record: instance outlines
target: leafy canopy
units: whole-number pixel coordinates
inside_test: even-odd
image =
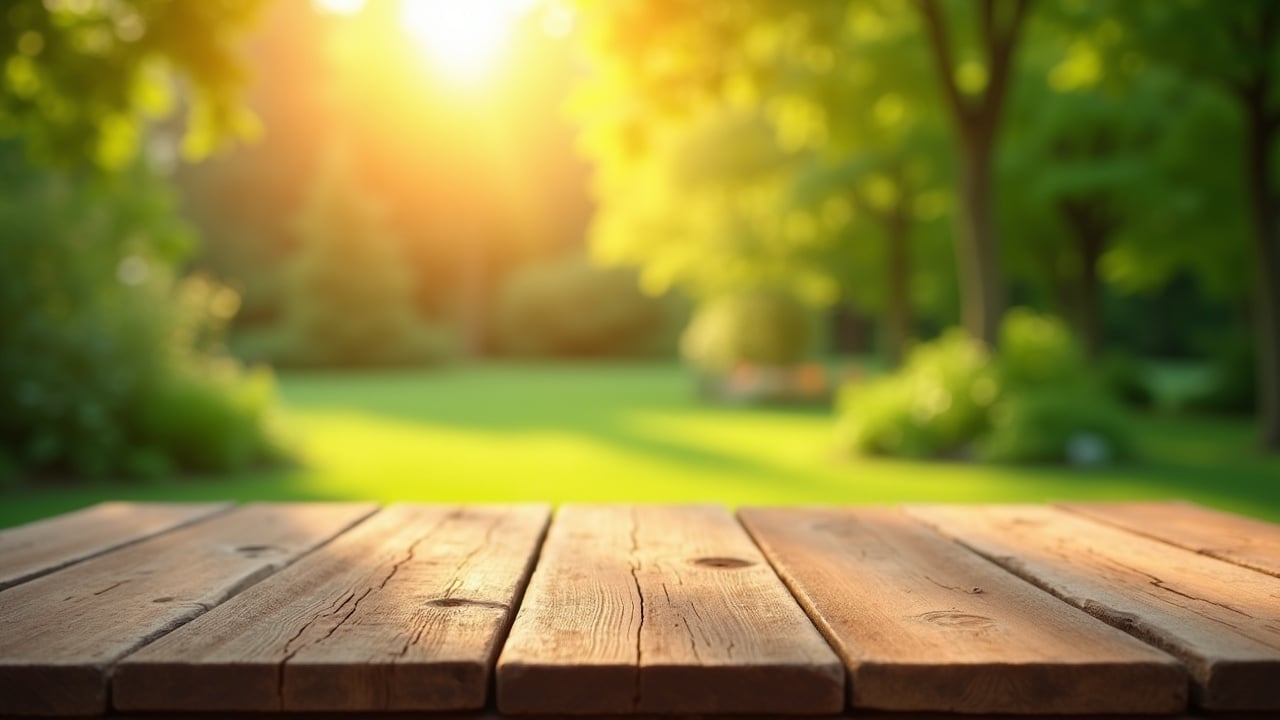
[[[252,115],[240,103],[239,93],[247,78],[237,55],[236,40],[254,18],[263,0],[7,0],[0,9],[0,84],[0,136],[24,136],[32,152],[45,161],[69,166],[88,165],[114,171],[125,167],[140,149],[146,124],[156,122],[184,109],[187,124],[180,149],[188,159],[206,155],[230,138],[250,136],[258,130]]]

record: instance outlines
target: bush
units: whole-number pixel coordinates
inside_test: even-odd
[[[515,272],[502,289],[497,308],[497,326],[499,346],[505,352],[520,355],[576,357],[614,357],[650,355],[672,350],[673,329],[680,314],[674,298],[652,298],[640,292],[634,270],[596,268],[581,256],[527,266]]]
[[[839,426],[838,433],[843,445],[861,453],[914,457],[933,457],[963,452],[972,440],[986,430],[989,408],[996,398],[999,389],[994,364],[982,345],[959,330],[952,330],[936,341],[915,346],[899,372],[860,385],[850,385],[842,390],[838,399]]]
[[[179,378],[190,384],[214,382],[210,367],[215,361],[224,364],[202,405],[180,408],[189,415],[218,414],[246,382],[232,363],[214,360],[226,321],[235,310],[236,294],[201,277],[175,283],[172,270],[191,250],[194,242],[164,185],[141,167],[115,179],[75,178],[36,171],[22,160],[20,148],[0,144],[0,318],[0,409],[0,443],[6,475],[97,477],[158,475],[177,470],[230,469],[227,463],[196,464],[170,436],[148,436],[143,430],[147,408]],[[235,415],[235,432],[254,440],[245,462],[268,459],[261,450],[272,444],[261,413]],[[270,393],[258,380],[260,406],[270,405]],[[152,424],[163,425],[170,419],[157,417]]]
[[[258,429],[269,425],[275,391],[274,380],[267,370],[258,369],[246,375],[232,365],[221,363],[222,367],[212,368],[208,372],[175,374],[151,386],[142,394],[132,415],[137,435],[143,449],[129,459],[142,476],[157,474],[170,464],[199,471],[214,471],[245,468],[259,458],[279,456],[279,447]]]
[[[681,338],[681,354],[693,366],[707,373],[721,373],[741,364],[769,366],[786,366],[800,362],[811,354],[816,337],[815,315],[792,294],[773,290],[754,290],[725,296],[709,302],[698,309]]]
[[[1211,357],[1212,376],[1209,388],[1202,393],[1191,398],[1188,403],[1189,409],[1199,412],[1247,416],[1256,413],[1258,398],[1256,350],[1252,336],[1246,333],[1237,333],[1221,340],[1215,347]]]
[[[1103,359],[1100,369],[1102,383],[1109,395],[1125,405],[1137,408],[1151,408],[1155,403],[1155,394],[1147,381],[1143,366],[1131,356],[1123,353],[1111,353]]]
[[[913,457],[949,457],[977,455],[986,459],[1010,462],[1100,462],[1124,459],[1132,454],[1131,430],[1123,412],[1088,369],[1074,340],[1059,320],[1022,310],[1011,311],[1001,327],[1001,350],[991,356],[980,343],[956,329],[936,340],[916,346],[899,372],[868,382],[843,388],[839,400],[838,439],[842,446],[860,453]]]
[[[1026,388],[1034,388],[1064,383],[1074,383],[1083,380],[1087,374],[1084,357],[1075,339],[1065,324],[1052,316],[1040,314],[1025,308],[1014,308],[1007,313],[1000,327],[999,340],[999,358],[1001,382],[1010,391]]]
[[[1027,463],[1066,463],[1076,465],[1094,465],[1111,463],[1129,458],[1133,454],[1132,431],[1128,418],[1112,399],[1081,387],[1064,386],[1034,389],[1011,395],[997,404],[992,413],[991,432],[980,440],[980,456],[991,461]]]

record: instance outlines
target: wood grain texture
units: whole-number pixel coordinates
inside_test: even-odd
[[[1171,713],[1186,708],[1187,674],[1175,659],[1069,606],[950,541],[895,509],[762,509],[741,510],[739,516],[780,575],[845,662],[851,676],[850,699],[855,708],[983,713]]]
[[[127,710],[286,711],[456,710],[483,707],[497,652],[531,568],[550,513],[549,506],[445,506],[399,505],[388,508],[301,561],[138,652],[118,666],[113,683],[113,705]]]
[[[498,709],[504,713],[573,714],[607,713],[835,713],[843,707],[843,667],[739,525],[723,508],[679,506],[569,506],[562,508],[551,526],[542,556],[497,667]]]
[[[1040,506],[931,507],[912,508],[909,512],[1014,573],[1095,616],[1165,650],[1185,661],[1194,682],[1193,695],[1200,706],[1214,710],[1280,710],[1280,579],[1211,558],[1056,509]]]
[[[125,655],[194,618],[338,534],[375,510],[373,504],[306,504],[250,505],[152,538],[0,592],[0,714],[43,715],[101,714],[107,707],[107,679],[112,665]]]
[[[1209,556],[1256,570],[1280,578],[1280,526],[1184,502],[1126,502],[1122,503],[1058,503],[1059,508]]]
[[[255,712],[219,712],[215,716],[203,712],[115,712],[108,716],[112,720],[265,720],[271,717],[282,717],[286,720],[507,720],[512,718],[490,708],[481,711],[439,712],[380,712],[376,715],[345,712],[290,712],[286,715]],[[838,715],[805,715],[805,720],[1047,720],[1043,715],[960,715],[953,712],[900,712],[868,710]],[[1198,715],[1181,711],[1179,715],[1052,715],[1053,720],[1275,720],[1271,715],[1259,715],[1254,712],[1227,714]],[[625,715],[627,720],[706,720],[711,716],[716,720],[769,720],[777,716],[747,715],[645,715]],[[538,720],[618,720],[619,715],[543,715]]]
[[[81,561],[230,509],[232,503],[140,503],[106,502],[78,511],[25,525],[0,531],[0,586],[1,590]]]

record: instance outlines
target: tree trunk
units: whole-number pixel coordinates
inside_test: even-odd
[[[994,128],[979,127],[971,131],[963,130],[957,134],[961,144],[960,163],[960,207],[957,216],[957,258],[962,299],[962,322],[967,331],[990,347],[995,347],[998,339],[999,324],[1005,309],[1005,288],[999,260],[997,230],[994,218],[994,196],[992,184],[993,144]]]
[[[992,171],[994,150],[1013,67],[1014,52],[1020,37],[1028,6],[1028,0],[1015,0],[1003,28],[998,26],[995,0],[970,3],[977,13],[981,48],[989,73],[987,85],[976,97],[966,97],[956,83],[956,60],[953,56],[946,16],[938,0],[918,0],[938,81],[941,85],[960,149],[960,208],[957,214],[957,252],[960,280],[963,324],[969,333],[991,347],[997,345],[999,325],[1005,308],[1005,281],[1000,268]]]
[[[1270,450],[1280,450],[1280,236],[1277,220],[1274,189],[1270,169],[1276,138],[1276,127],[1267,110],[1265,85],[1259,84],[1256,92],[1246,97],[1248,133],[1245,148],[1246,181],[1249,194],[1254,241],[1256,273],[1254,299],[1255,304],[1254,319],[1256,331],[1259,419],[1262,445]]]
[[[886,220],[886,235],[888,263],[888,294],[885,321],[887,358],[892,366],[899,366],[905,358],[914,334],[914,317],[912,309],[912,258],[910,244],[910,221],[905,208],[898,207]]]
[[[1082,203],[1064,202],[1060,208],[1072,237],[1080,264],[1075,307],[1076,330],[1089,357],[1093,359],[1099,358],[1104,348],[1103,323],[1101,308],[1101,285],[1098,274],[1098,265],[1111,231],[1109,224],[1102,210],[1086,202]]]

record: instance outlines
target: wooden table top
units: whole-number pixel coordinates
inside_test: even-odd
[[[1183,503],[766,508],[666,505],[540,505],[392,505],[383,509],[371,503],[107,504],[0,532],[0,716],[208,717],[273,712],[312,715],[389,712],[405,717],[801,715],[914,718],[950,715],[1185,716],[1225,710],[1271,717],[1280,711],[1280,526]]]

